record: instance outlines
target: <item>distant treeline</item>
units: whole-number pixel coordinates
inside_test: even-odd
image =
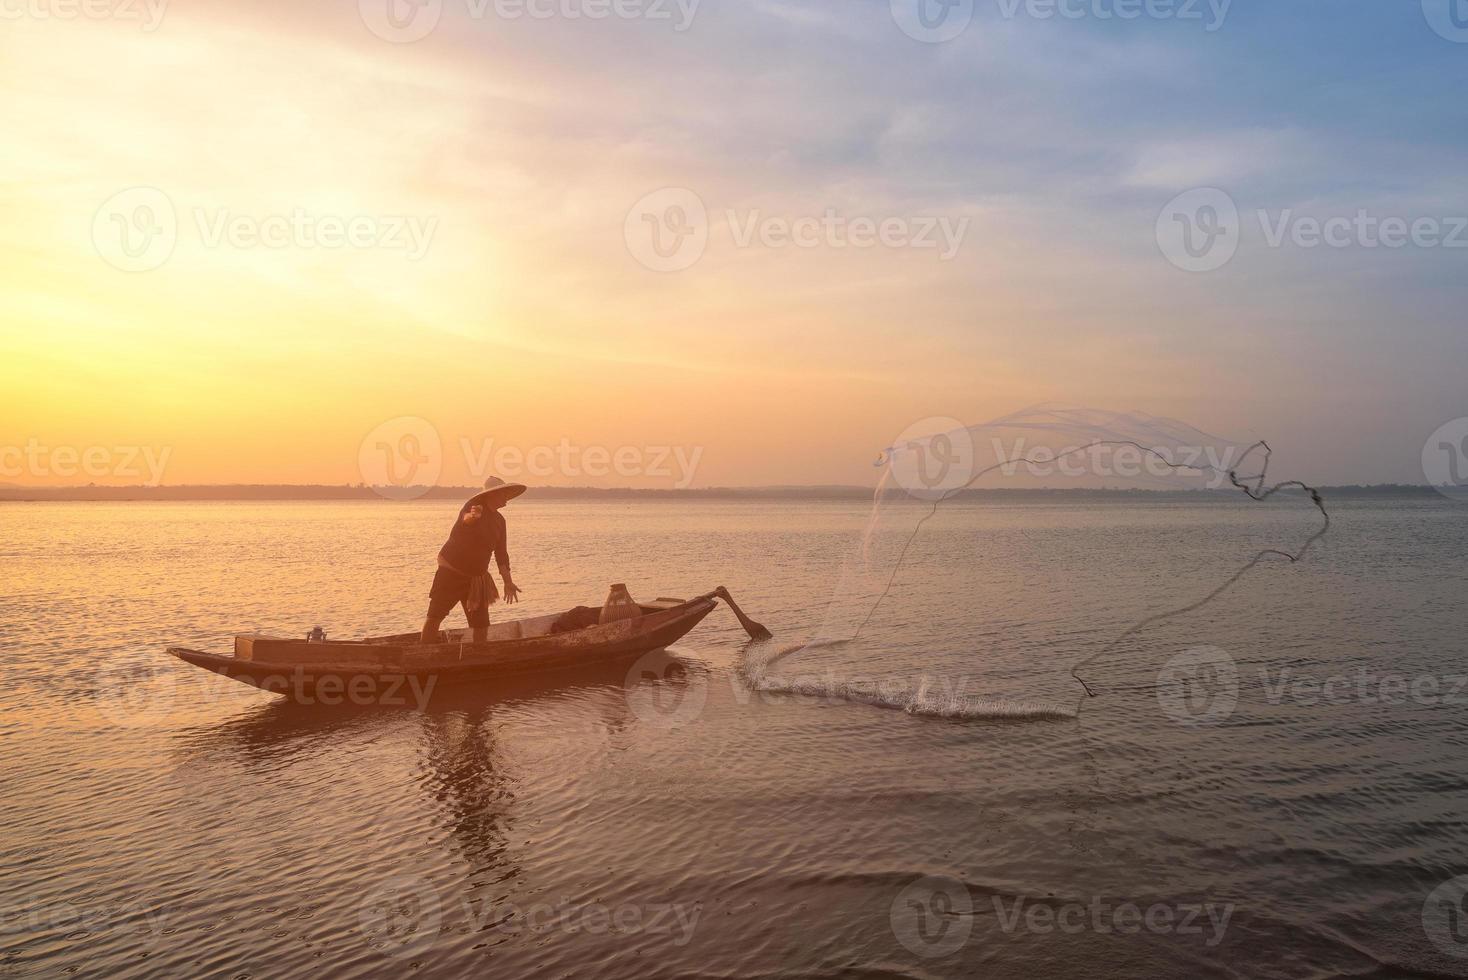
[[[48,488],[0,486],[0,501],[283,501],[346,500],[379,501],[407,496],[420,501],[462,500],[479,491],[474,487],[390,488],[390,492],[359,485],[182,485],[176,486],[136,487],[81,486]],[[580,487],[532,487],[527,499],[562,500],[871,500],[874,489],[854,486],[775,486],[684,489],[631,489]],[[1055,488],[992,488],[963,490],[949,499],[994,500],[1076,500],[1135,497],[1155,500],[1172,499],[1192,501],[1239,498],[1238,490],[1167,490]],[[1436,497],[1436,491],[1426,486],[1388,484],[1369,486],[1341,486],[1320,488],[1327,497]],[[906,496],[899,490],[893,490],[892,497]]]

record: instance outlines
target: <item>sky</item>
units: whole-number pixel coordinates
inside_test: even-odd
[[[1423,446],[1440,426],[1467,415],[1468,12],[1437,0],[1235,0],[547,0],[259,0],[251,5],[200,0],[0,0],[0,209],[0,483],[240,483],[475,482],[492,473],[541,485],[668,486],[873,483],[873,458],[899,434],[943,418],[977,424],[1039,402],[1154,414],[1240,440],[1268,438],[1283,471],[1319,484],[1423,481]]]

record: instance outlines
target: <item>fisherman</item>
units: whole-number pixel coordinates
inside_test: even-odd
[[[485,491],[469,499],[463,506],[446,542],[438,554],[438,567],[431,587],[429,608],[421,636],[422,644],[437,643],[440,624],[456,604],[462,604],[475,644],[486,641],[489,622],[488,607],[498,601],[500,596],[488,571],[489,560],[494,558],[504,585],[504,600],[515,604],[521,592],[512,580],[507,549],[506,520],[499,510],[510,500],[525,492],[526,486],[491,477],[485,481]]]

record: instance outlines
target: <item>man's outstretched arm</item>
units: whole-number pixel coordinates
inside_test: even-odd
[[[507,604],[517,602],[520,591],[513,581],[507,547],[507,530],[502,530],[495,551],[496,562],[504,587],[504,598]]]

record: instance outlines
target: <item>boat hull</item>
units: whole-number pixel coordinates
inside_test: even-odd
[[[295,641],[269,641],[256,645],[247,656],[229,656],[176,647],[167,652],[183,661],[257,689],[303,704],[366,704],[426,707],[435,690],[492,682],[497,678],[526,676],[630,660],[677,642],[707,617],[716,604],[711,597],[701,597],[671,608],[654,611],[638,618],[562,633],[483,642],[452,642],[428,645],[378,640],[355,643],[306,644]],[[312,662],[288,662],[292,654],[313,656]]]

